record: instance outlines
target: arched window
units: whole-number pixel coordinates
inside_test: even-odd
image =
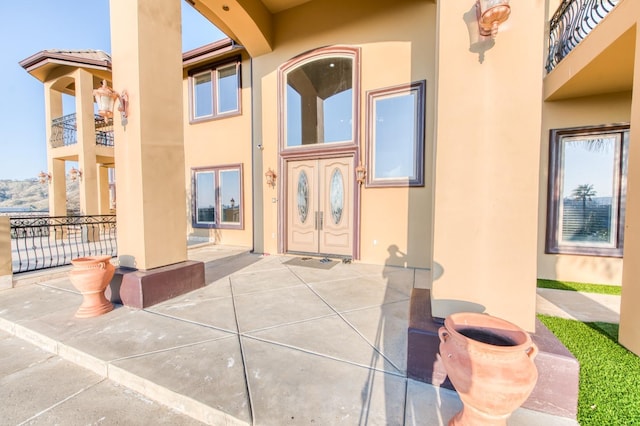
[[[303,55],[286,64],[281,71],[281,101],[284,107],[281,121],[283,140],[282,145],[283,149],[323,144],[343,143],[356,144],[357,92],[357,50],[345,48],[325,48]]]

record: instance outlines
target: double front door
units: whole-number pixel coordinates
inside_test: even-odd
[[[353,208],[354,188],[353,157],[287,161],[288,180],[287,197],[287,251],[319,254],[353,256]]]

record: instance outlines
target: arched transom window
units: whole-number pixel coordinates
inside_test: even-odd
[[[283,67],[281,74],[282,99],[284,104],[284,113],[282,117],[283,149],[323,144],[342,143],[356,144],[356,129],[354,117],[357,117],[356,99],[357,91],[357,62],[355,49],[328,48],[319,50],[295,59]]]

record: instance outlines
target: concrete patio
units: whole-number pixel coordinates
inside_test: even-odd
[[[407,325],[410,290],[427,286],[427,271],[375,265],[337,263],[324,270],[327,265],[301,266],[286,264],[293,256],[259,256],[237,247],[204,246],[188,250],[190,259],[206,261],[206,287],[140,311],[119,305],[110,313],[91,319],[74,319],[74,314],[82,299],[63,272],[21,277],[16,288],[0,291],[0,331],[0,346],[12,348],[17,337],[55,355],[55,359],[80,375],[90,375],[101,384],[91,388],[93,392],[130,389],[169,408],[147,404],[147,408],[166,423],[185,424],[196,420],[207,424],[432,425],[444,425],[462,406],[456,393],[406,378]],[[122,416],[114,416],[113,407],[93,411],[95,419],[81,418],[82,425],[100,420],[107,423],[143,424],[144,406],[134,392],[127,398],[114,399]],[[80,397],[72,393],[57,403],[49,401],[17,413],[8,424],[50,423],[66,404],[76,404],[75,412],[83,412]],[[576,425],[572,420],[520,408],[509,420],[509,425]],[[3,395],[3,404],[21,408],[30,394],[15,392]],[[52,392],[61,380],[54,374],[42,382],[37,392]],[[11,380],[13,373],[4,371],[3,386],[21,386],[21,380]],[[20,373],[27,375],[32,366]],[[64,422],[75,424],[71,417]]]

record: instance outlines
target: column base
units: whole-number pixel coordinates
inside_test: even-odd
[[[205,286],[204,263],[196,261],[185,261],[174,264],[156,268],[145,271],[121,267],[116,269],[113,279],[105,292],[107,299],[114,303],[118,303],[130,307],[142,309],[170,299]]]
[[[538,372],[538,381],[532,393],[521,407],[533,410],[575,419],[577,411],[579,372],[579,364],[577,360],[555,336],[540,321],[536,319],[536,332],[530,336],[539,349],[535,362]],[[443,320],[431,316],[430,290],[420,289],[413,289],[411,294],[410,313],[408,333],[407,370],[408,378],[455,390],[447,377],[445,368],[439,357],[439,343],[438,330]]]

